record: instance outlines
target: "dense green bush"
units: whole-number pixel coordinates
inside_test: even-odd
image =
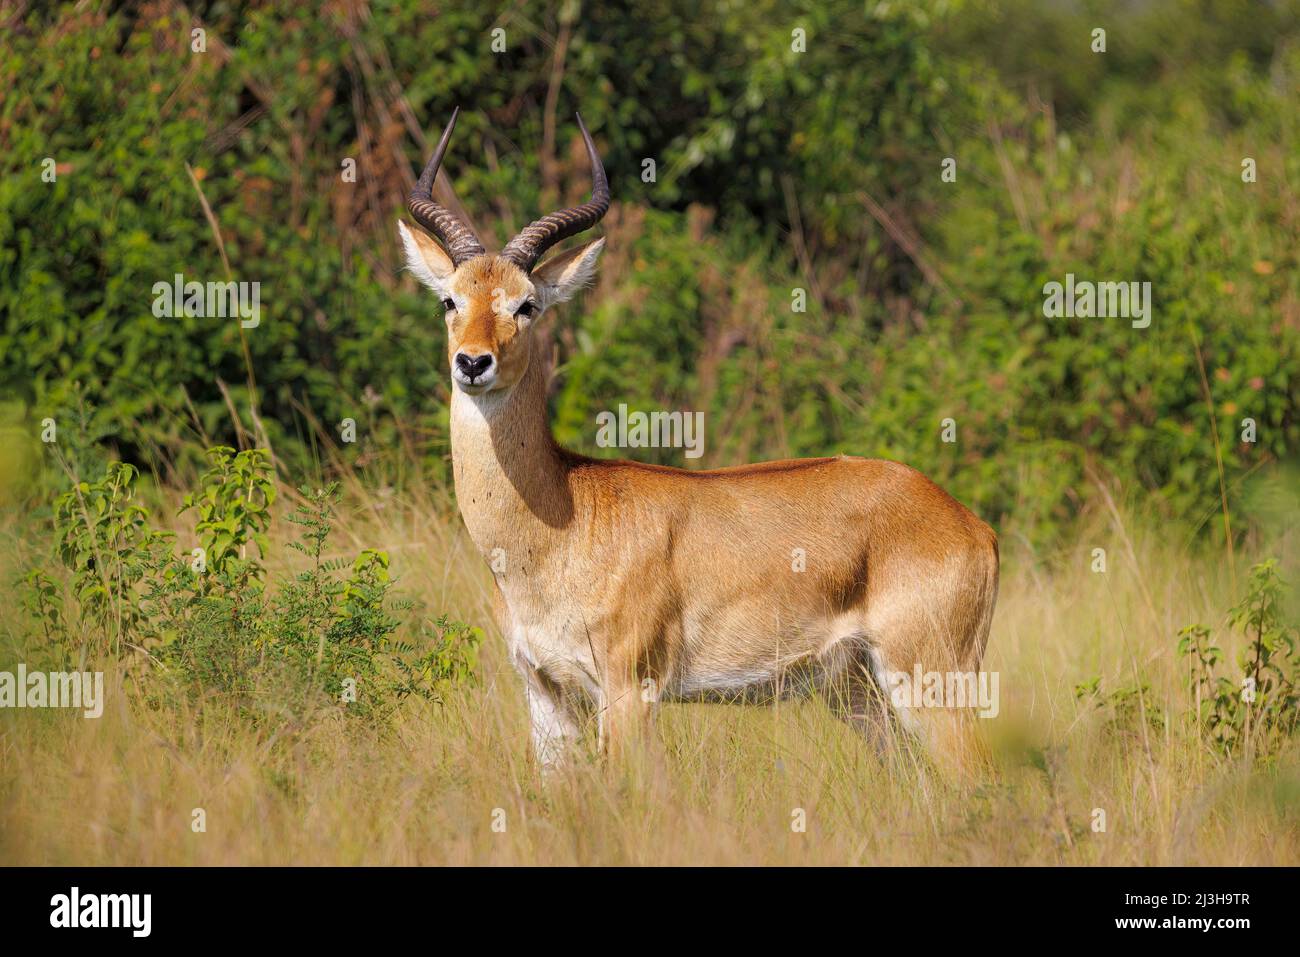
[[[417,164],[454,104],[464,110],[445,168],[485,239],[501,241],[544,207],[579,197],[587,176],[569,116],[580,107],[604,154],[616,201],[601,284],[558,321],[557,429],[563,440],[595,454],[595,413],[625,404],[706,411],[706,466],[768,456],[846,452],[899,457],[929,472],[990,519],[1045,539],[1092,495],[1093,475],[1157,493],[1164,511],[1217,531],[1221,460],[1232,509],[1244,509],[1243,480],[1293,453],[1300,439],[1300,332],[1295,234],[1298,51],[1295,2],[1248,15],[1237,0],[1144,5],[1020,4],[698,3],[513,5],[369,3],[322,8],[276,1],[195,5],[193,23],[167,5],[62,4],[9,21],[0,54],[0,239],[0,398],[19,418],[2,425],[35,436],[44,418],[74,422],[78,384],[96,413],[91,428],[137,464],[196,466],[194,451],[218,441],[266,445],[297,475],[350,417],[358,427],[340,460],[396,477],[414,449],[434,478],[447,478],[446,381],[441,310],[400,273],[393,225]],[[1142,331],[1121,320],[1045,319],[1042,286],[1070,272],[1085,279],[1153,282],[1154,320]],[[185,279],[261,282],[262,323],[152,315],[154,282]],[[1087,49],[1094,20],[1110,29],[1107,54]],[[635,456],[684,464],[679,450],[639,450]],[[1258,183],[1241,182],[1242,158],[1258,161]],[[1244,417],[1257,422],[1257,442],[1238,442]],[[207,50],[193,53],[191,29],[203,26]],[[940,441],[941,421],[952,418],[958,441]],[[956,182],[940,179],[944,158],[956,159]]]

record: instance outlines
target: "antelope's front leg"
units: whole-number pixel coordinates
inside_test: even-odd
[[[541,672],[531,667],[524,667],[524,672],[530,717],[532,746],[536,758],[544,774],[552,773],[564,767],[582,733],[580,716],[560,687]]]

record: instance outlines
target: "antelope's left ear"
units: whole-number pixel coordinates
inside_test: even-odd
[[[533,270],[532,277],[543,308],[568,300],[582,287],[589,284],[594,278],[597,260],[605,241],[603,237],[554,256]]]

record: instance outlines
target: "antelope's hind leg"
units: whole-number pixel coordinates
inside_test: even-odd
[[[879,757],[886,758],[895,750],[899,742],[897,720],[887,699],[871,671],[869,653],[863,650],[856,653],[842,670],[829,681],[824,690],[826,700],[833,714],[850,726],[868,742]]]
[[[895,606],[888,620],[873,620],[871,632],[876,639],[871,650],[871,668],[886,703],[899,726],[924,745],[929,761],[952,781],[969,781],[982,775],[989,767],[989,752],[979,732],[974,701],[948,698],[955,679],[977,682],[992,608],[970,600],[966,595],[954,593],[949,602]],[[942,701],[930,701],[929,681],[936,681]],[[901,691],[904,702],[896,706],[892,698]],[[918,689],[917,679],[924,681]]]

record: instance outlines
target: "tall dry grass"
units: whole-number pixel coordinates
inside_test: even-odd
[[[769,707],[667,705],[659,716],[660,749],[611,768],[584,759],[565,777],[543,786],[528,756],[526,708],[499,635],[490,624],[481,687],[460,689],[444,705],[406,701],[390,727],[378,728],[336,715],[253,726],[218,699],[145,708],[110,665],[107,706],[98,721],[53,711],[0,711],[0,862],[11,864],[1247,864],[1300,864],[1300,756],[1294,746],[1268,769],[1228,762],[1201,748],[1181,719],[1187,703],[1173,636],[1196,620],[1216,627],[1230,656],[1241,639],[1222,634],[1224,612],[1235,599],[1229,567],[1217,554],[1199,554],[1164,528],[1125,518],[1118,508],[1084,522],[1075,549],[1050,559],[1005,535],[1003,583],[986,666],[1000,673],[1001,715],[981,723],[997,758],[997,772],[971,788],[954,788],[933,779],[904,752],[883,763],[817,700]],[[491,580],[440,493],[418,500],[367,494],[352,488],[334,549],[388,548],[405,591],[470,623],[490,623]],[[1104,713],[1075,698],[1074,685],[1099,674],[1106,689],[1144,680],[1169,719],[1159,727],[1108,727]],[[46,547],[24,518],[4,521],[0,574],[7,582]],[[13,668],[32,639],[10,601],[0,631],[0,668]],[[1091,572],[1093,547],[1107,549],[1107,573]],[[1284,567],[1295,572],[1294,546],[1282,540]],[[206,812],[206,832],[191,830],[195,808]],[[1105,831],[1094,830],[1097,808],[1105,813]]]

